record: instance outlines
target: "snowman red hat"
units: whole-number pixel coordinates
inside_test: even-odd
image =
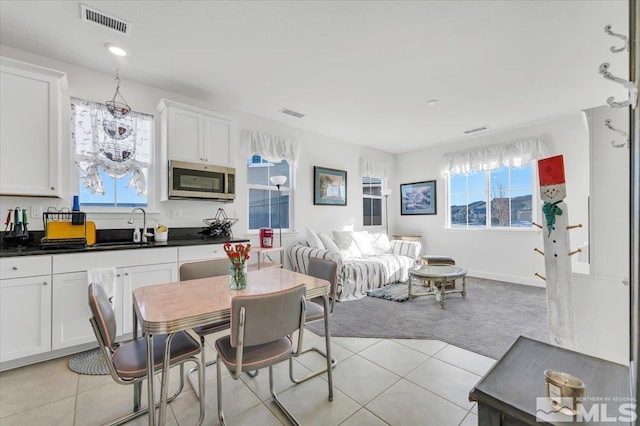
[[[566,196],[566,185],[564,169],[564,163],[562,155],[542,159],[538,161],[538,170],[540,186],[540,193],[543,201],[554,204],[563,200]]]

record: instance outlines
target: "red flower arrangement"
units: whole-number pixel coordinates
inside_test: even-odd
[[[235,244],[235,246],[230,243],[225,243],[224,249],[231,263],[229,284],[232,290],[238,290],[246,288],[247,277],[246,276],[247,271],[246,262],[250,257],[249,252],[252,244],[242,245],[244,244]]]
[[[251,245],[249,242],[246,246],[240,243],[233,245],[228,242],[224,244],[224,249],[229,259],[233,265],[237,267],[243,265],[250,257],[249,253],[251,249]]]

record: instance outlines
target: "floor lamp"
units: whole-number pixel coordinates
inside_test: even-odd
[[[270,180],[273,185],[276,185],[278,192],[278,213],[277,218],[278,216],[279,234],[279,244],[282,249],[282,235],[281,212],[281,187],[287,180],[287,176],[280,176],[274,176],[270,177]],[[282,254],[281,257],[282,259]]]
[[[385,198],[385,212],[386,232],[387,236],[389,235],[388,220],[388,198],[391,193],[391,189],[383,189],[382,188],[381,193]]]

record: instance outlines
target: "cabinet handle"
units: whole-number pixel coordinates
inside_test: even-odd
[[[44,286],[48,285],[48,282],[46,281],[44,282],[43,283]]]
[[[128,276],[129,276],[129,273],[126,273],[123,275]]]
[[[18,267],[14,266],[13,265],[12,270],[17,271],[18,269]]]
[[[55,187],[51,187],[51,190],[55,190]]]
[[[121,274],[116,274],[117,277],[121,277]]]

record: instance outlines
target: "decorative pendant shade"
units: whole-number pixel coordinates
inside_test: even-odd
[[[110,101],[105,102],[107,109],[115,119],[121,119],[129,115],[131,108],[123,97],[120,92],[120,86],[119,69],[117,68],[115,81],[117,81],[117,85],[116,90],[113,97]]]

